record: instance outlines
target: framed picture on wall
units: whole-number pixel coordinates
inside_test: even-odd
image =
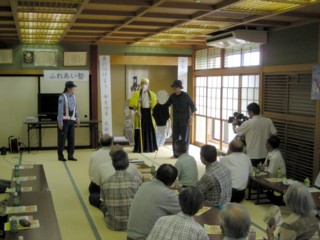
[[[65,51],[64,54],[64,66],[86,66],[87,64],[87,52],[75,52]]]
[[[148,67],[138,65],[136,66],[126,66],[126,98],[129,99],[130,99],[133,93],[134,92],[140,89],[140,82],[141,78],[145,77],[148,78],[149,76],[149,71]]]
[[[57,51],[55,50],[36,50],[35,52],[35,56],[34,65],[37,66],[57,66]]]
[[[13,50],[11,49],[0,49],[0,64],[12,64],[13,62]]]
[[[33,64],[34,62],[34,53],[33,51],[25,50],[27,51],[23,51],[23,63],[26,64]]]

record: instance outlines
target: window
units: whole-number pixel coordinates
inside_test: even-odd
[[[228,123],[229,116],[233,116],[234,112],[239,112],[245,115],[247,114],[246,108],[249,103],[254,102],[259,103],[259,74],[260,69],[258,67],[254,70],[253,66],[260,66],[260,46],[251,44],[239,48],[229,48],[224,50],[224,61],[222,62],[221,54],[222,50],[217,48],[212,48],[197,50],[195,52],[195,70],[207,70],[210,74],[205,75],[201,73],[197,76],[198,72],[195,73],[195,102],[197,109],[195,120],[196,124],[195,138],[196,142],[215,145],[219,150],[226,151],[229,143],[235,136],[232,128],[232,124]],[[230,74],[229,68],[235,67],[240,68],[238,73],[234,73]],[[250,72],[254,71],[252,74],[246,74],[247,70],[242,71],[242,69],[251,65]],[[219,72],[214,70],[219,68]],[[212,71],[208,71],[210,69],[215,69]]]
[[[241,63],[241,48],[237,48],[239,49],[226,49],[225,52],[225,66],[226,68],[231,67],[240,67]]]
[[[220,68],[221,66],[221,50],[217,48],[208,48],[210,49],[205,49],[197,50],[195,54],[195,70],[213,69]]]
[[[260,49],[259,45],[251,45],[253,44],[240,48],[234,48],[226,49],[225,52],[225,67],[228,68],[244,66],[258,66],[260,63]]]
[[[209,48],[208,51],[208,67],[209,69],[220,68],[221,66],[221,53],[220,55],[221,50],[217,48]]]
[[[243,48],[242,49],[242,66],[256,66],[260,64],[260,49],[259,45],[250,45]]]
[[[208,50],[206,49],[202,49],[204,50],[198,50],[196,51],[195,62],[195,70],[207,69],[208,61],[207,57],[208,58],[207,54],[208,56]]]
[[[259,102],[259,75],[231,75],[229,76],[219,76],[197,77],[196,80],[196,106],[198,110],[196,113],[196,141],[203,143],[207,143],[215,145],[219,149],[227,152],[228,143],[236,136],[233,132],[232,125],[228,123],[229,117],[233,115],[234,112],[240,112],[246,115],[246,107],[250,102]]]

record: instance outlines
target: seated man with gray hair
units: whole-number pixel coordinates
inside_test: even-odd
[[[246,208],[237,203],[227,203],[224,209],[220,211],[220,225],[223,236],[223,240],[247,240],[248,238],[251,221],[249,213]]]
[[[148,240],[170,239],[179,240],[209,240],[208,234],[206,232],[203,227],[194,220],[193,217],[199,210],[202,206],[204,198],[202,193],[198,189],[194,187],[186,187],[179,195],[179,201],[182,211],[177,214],[169,216],[164,216],[158,219],[153,228],[147,239]]]
[[[231,173],[232,183],[232,193],[231,202],[240,202],[244,199],[245,195],[245,191],[247,187],[250,173],[253,171],[251,160],[243,151],[243,143],[240,139],[235,139],[229,143],[228,155],[223,157],[220,162],[224,165],[229,169]]]
[[[108,161],[105,163],[100,165],[95,174],[96,184],[100,186],[111,176],[116,173],[115,167],[114,169],[112,161]],[[143,180],[143,176],[139,171],[135,165],[131,164],[130,163],[126,171],[134,176],[138,176],[141,180]],[[100,198],[100,194],[101,193],[93,195],[93,194],[90,195],[89,200],[91,204],[92,205],[98,208],[100,208],[101,202]],[[114,154],[119,151],[123,151],[123,147],[119,145],[114,145],[110,148],[109,155],[112,159],[113,154]]]

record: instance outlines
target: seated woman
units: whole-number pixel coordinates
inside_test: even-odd
[[[313,213],[314,207],[312,196],[302,183],[296,182],[290,186],[284,197],[284,201],[286,205],[292,212],[287,219],[284,220],[280,227],[278,235],[278,240],[311,239],[319,239],[320,235],[320,230],[318,224],[318,222]],[[271,225],[273,226],[268,226],[266,232],[269,240],[274,240],[274,231],[277,225]],[[316,238],[311,238],[314,236]]]

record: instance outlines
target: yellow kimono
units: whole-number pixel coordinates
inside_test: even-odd
[[[137,91],[135,91],[130,100],[129,105],[130,108],[137,108],[137,110],[140,114],[140,96],[141,90]],[[149,92],[150,98],[150,105],[151,117],[152,115],[152,111],[157,102],[155,93],[149,90],[146,90]],[[134,118],[135,124],[135,129],[140,128],[139,123],[139,116],[137,115],[136,114]],[[152,120],[153,124],[155,127],[155,123],[153,117]]]

